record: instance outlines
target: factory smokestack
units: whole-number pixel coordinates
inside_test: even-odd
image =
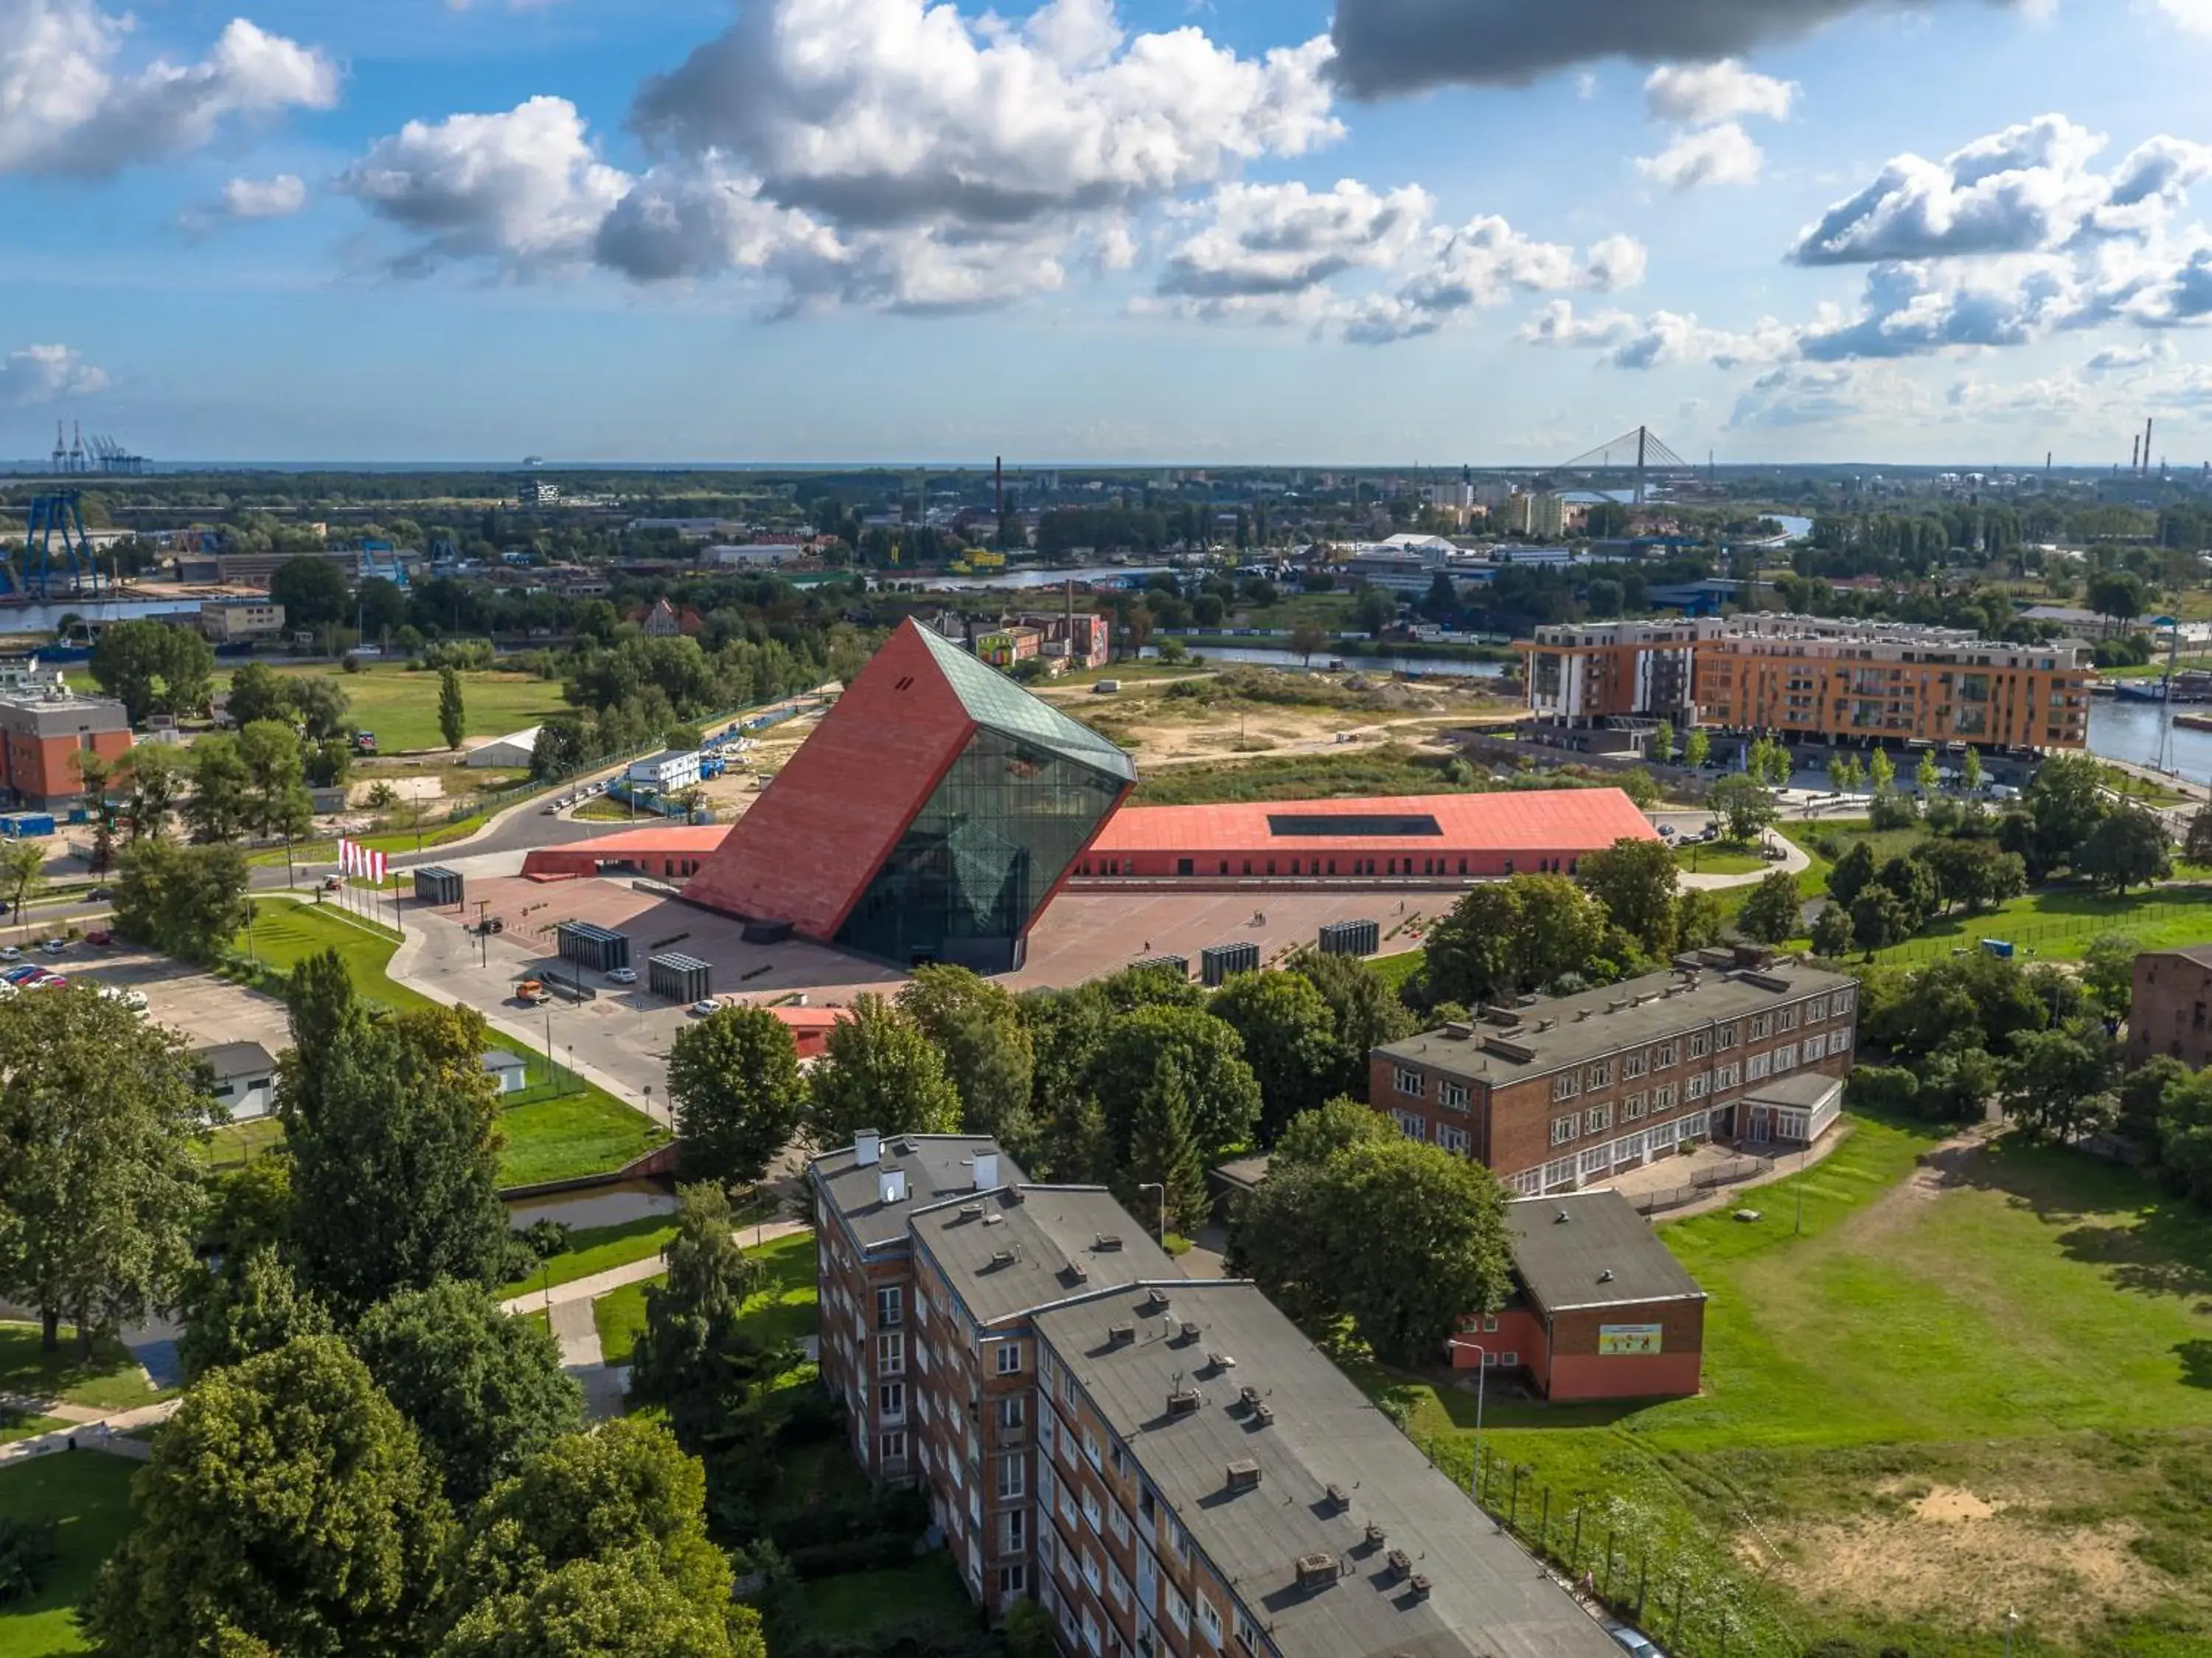
[[[2141,468],[2141,448],[2142,440],[2138,437],[2131,439],[2130,472],[2139,472]]]
[[[1002,521],[1005,515],[1005,497],[1003,468],[1003,456],[994,458],[994,491],[996,515]]]
[[[2147,477],[2152,470],[2154,419],[2147,418],[2142,444],[2142,469]]]

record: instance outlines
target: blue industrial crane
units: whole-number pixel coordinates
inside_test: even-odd
[[[74,491],[35,496],[29,501],[27,533],[22,547],[0,561],[0,595],[44,600],[58,593],[71,596],[99,591],[100,575],[82,515],[79,494]],[[58,558],[54,543],[58,534]]]

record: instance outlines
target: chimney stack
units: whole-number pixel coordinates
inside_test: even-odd
[[[2147,476],[2151,472],[2153,461],[2153,435],[2155,420],[2147,418],[2142,443],[2142,472]]]
[[[974,1160],[974,1189],[980,1192],[994,1191],[999,1185],[999,1159],[995,1153],[976,1155]]]
[[[854,1144],[855,1161],[856,1166],[871,1166],[880,1162],[881,1137],[878,1130],[868,1129],[856,1131]]]

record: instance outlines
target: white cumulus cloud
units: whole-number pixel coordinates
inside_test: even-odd
[[[1763,170],[1764,153],[1741,125],[1732,121],[1709,129],[1680,133],[1659,155],[1638,158],[1635,165],[1644,177],[1665,188],[1680,191],[1707,184],[1739,184],[1755,180]]]
[[[1211,199],[1212,221],[1172,249],[1158,280],[1158,292],[1201,308],[1224,301],[1295,295],[1320,287],[1342,273],[1358,268],[1388,268],[1403,258],[1424,229],[1432,208],[1428,193],[1414,186],[1379,192],[1356,180],[1344,179],[1327,191],[1311,191],[1303,183],[1223,186]]]
[[[0,357],[0,404],[24,406],[53,402],[60,399],[92,395],[106,389],[112,382],[104,370],[86,362],[80,352],[64,344],[33,344]]]
[[[0,0],[0,172],[101,176],[201,148],[232,118],[262,118],[299,108],[329,109],[338,99],[338,70],[323,54],[239,17],[227,25],[204,58],[181,64],[157,56],[133,69],[120,63],[131,20],[101,11],[89,0]]]
[[[222,211],[233,219],[258,220],[287,216],[301,211],[308,197],[304,181],[296,174],[285,174],[264,180],[235,176],[226,183],[221,197]]]
[[[1753,115],[1782,121],[1790,115],[1797,88],[1795,83],[1749,70],[1739,59],[1726,58],[1708,64],[1663,65],[1651,72],[1644,85],[1647,105],[1654,119],[1695,126],[1710,125]]]

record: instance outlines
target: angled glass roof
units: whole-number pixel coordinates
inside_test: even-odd
[[[1137,776],[1132,759],[1111,741],[1051,706],[935,631],[917,623],[917,629],[966,711],[978,724],[1012,738],[1041,746],[1079,763],[1133,783]]]

